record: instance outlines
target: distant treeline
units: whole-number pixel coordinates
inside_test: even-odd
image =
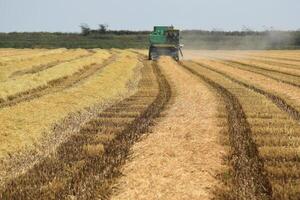
[[[149,44],[148,39],[148,35],[151,31],[130,31],[124,30],[118,31],[102,29],[97,30],[91,30],[87,33],[66,33],[32,32],[34,33],[24,32],[0,33],[0,48],[119,48],[123,49],[128,48],[148,48]],[[194,49],[300,49],[300,31],[266,31],[262,32],[248,31],[235,32],[215,31],[187,30],[182,32],[182,42],[185,46],[185,48]]]

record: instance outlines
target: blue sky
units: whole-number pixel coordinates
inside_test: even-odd
[[[0,0],[0,32],[23,31],[52,31],[75,32],[80,31],[79,26],[82,22],[89,24],[91,28],[97,28],[98,24],[105,23],[112,29],[149,30],[155,25],[173,25],[182,29],[203,29],[210,30],[214,28],[225,30],[240,30],[244,25],[255,30],[263,30],[264,26],[271,27],[272,25],[275,29],[290,30],[300,29],[300,0],[146,0],[42,0]]]

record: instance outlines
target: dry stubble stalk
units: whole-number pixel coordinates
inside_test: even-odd
[[[151,67],[149,66],[144,68],[143,79],[141,80],[138,92],[134,95],[124,100],[99,114],[99,118],[90,121],[82,128],[79,134],[75,135],[59,147],[57,153],[51,157],[47,158],[23,175],[14,180],[8,184],[1,191],[0,197],[3,199],[36,199],[40,198],[49,199],[65,199],[75,197],[79,199],[96,199],[94,198],[106,199],[110,196],[112,189],[112,184],[116,178],[120,175],[120,167],[124,162],[129,153],[130,146],[138,139],[141,134],[145,133],[151,124],[153,119],[158,116],[161,111],[169,100],[171,95],[170,87],[166,80],[155,63]],[[99,137],[99,135],[108,135],[108,137]],[[157,87],[156,79],[158,83]]]

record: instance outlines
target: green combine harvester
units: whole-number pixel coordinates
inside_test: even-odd
[[[176,29],[175,30],[173,26],[156,26],[155,25],[153,33],[152,31],[149,37],[150,41],[149,54],[149,60],[157,60],[160,56],[164,55],[173,57],[177,62],[179,59],[179,55],[180,53],[182,57],[183,56],[181,48],[184,46],[180,44],[180,31]]]

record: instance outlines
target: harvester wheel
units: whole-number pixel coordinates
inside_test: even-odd
[[[148,56],[148,60],[153,60],[152,55],[152,48],[150,46]]]

